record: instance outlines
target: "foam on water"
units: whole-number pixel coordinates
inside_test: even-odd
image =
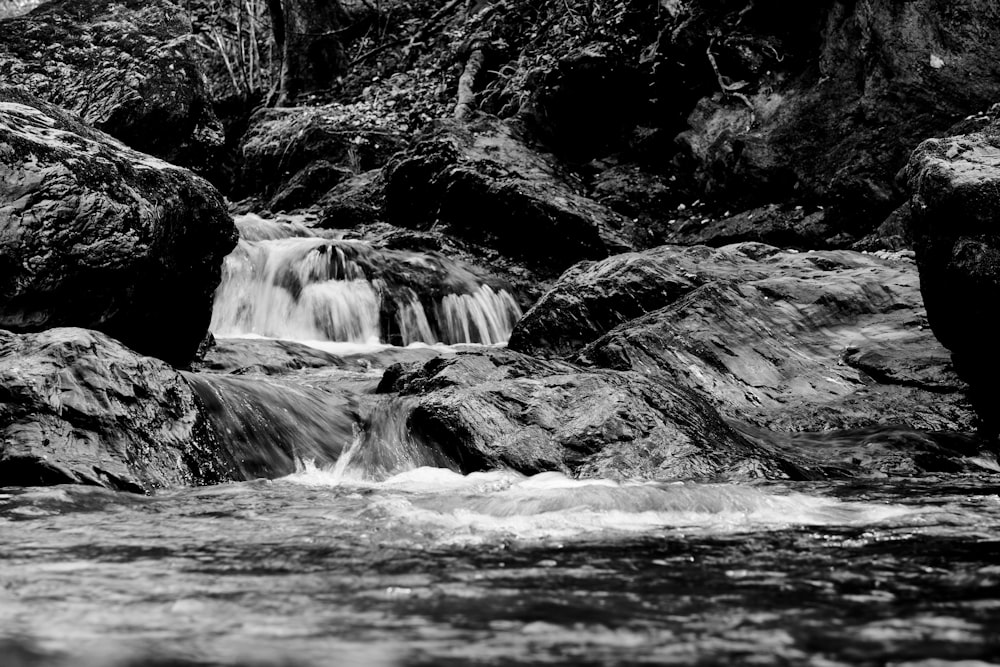
[[[728,532],[789,527],[875,523],[907,514],[913,511],[896,505],[844,502],[825,497],[767,491],[747,485],[575,479],[554,471],[527,476],[511,471],[482,472],[462,475],[451,470],[425,467],[401,473],[378,483],[350,478],[309,465],[283,481],[312,486],[335,486],[372,492],[372,511],[390,524],[405,524],[436,534],[439,542],[449,544],[477,544],[501,539],[538,540],[657,532],[675,529],[703,532]]]

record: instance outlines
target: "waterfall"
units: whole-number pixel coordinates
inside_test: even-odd
[[[483,285],[473,294],[453,294],[445,296],[440,302],[441,320],[447,337],[450,341],[489,344],[505,343],[521,314],[515,299],[505,290],[495,291],[487,285]]]
[[[255,216],[240,216],[236,221],[241,237],[237,247],[225,260],[221,284],[217,290],[210,329],[220,337],[259,336],[294,340],[362,343],[497,344],[505,343],[522,311],[508,291],[477,281],[473,273],[459,263],[431,254],[376,249],[365,243],[321,236],[301,224],[269,221]]]
[[[304,387],[277,383],[262,379],[184,372],[184,376],[204,403],[211,430],[217,435],[242,476],[247,479],[282,476],[295,472],[297,460],[310,460],[323,467],[333,465],[354,440],[354,429],[358,419],[354,402],[347,391],[341,394]]]

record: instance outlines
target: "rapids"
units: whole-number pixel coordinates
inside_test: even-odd
[[[7,490],[0,498],[0,663],[8,667],[253,665],[257,666],[553,664],[982,665],[1000,653],[1000,487],[989,480],[732,485],[584,482],[550,474],[526,477],[505,471],[464,476],[434,468],[415,469],[377,482],[354,482],[335,472],[304,465],[283,479],[179,490],[143,497],[79,486]]]
[[[225,266],[211,327],[221,341],[205,370],[185,373],[247,482],[160,492],[149,497],[79,486],[3,489],[0,501],[0,667],[322,667],[336,665],[508,665],[739,664],[776,665],[984,665],[1000,655],[1000,486],[991,475],[884,481],[718,484],[570,478],[554,471],[528,476],[504,469],[461,475],[461,466],[432,442],[419,441],[407,431],[408,397],[373,393],[388,364],[455,353],[454,343],[503,345],[522,311],[505,287],[439,255],[380,249],[298,224],[244,216],[237,220],[242,239]],[[853,447],[873,433],[839,433],[814,445]]]

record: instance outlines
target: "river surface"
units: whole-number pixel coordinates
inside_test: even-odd
[[[424,467],[377,483],[347,480],[341,471],[321,471],[307,465],[289,477],[159,493],[151,498],[77,486],[4,490],[0,503],[0,665],[75,665],[493,665],[538,664],[981,665],[1000,656],[1000,480],[990,478],[739,485],[640,483],[571,480],[553,472],[526,478],[511,471],[463,475]]]

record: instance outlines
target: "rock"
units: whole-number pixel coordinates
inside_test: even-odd
[[[582,186],[551,157],[529,146],[517,124],[482,116],[466,124],[443,122],[385,167],[387,221],[398,226],[426,229],[443,224],[456,236],[497,249],[508,256],[521,258],[549,270],[560,270],[581,259],[599,258],[628,249],[628,221],[583,195]]]
[[[215,339],[213,344],[193,367],[197,371],[222,373],[245,374],[279,375],[304,369],[341,367],[345,365],[341,357],[303,344],[288,340],[237,338],[227,339]]]
[[[776,252],[760,259],[740,255],[747,245],[735,245],[716,252],[730,261],[702,262],[702,284],[673,303],[616,327],[583,349],[575,361],[600,367],[637,371],[703,392],[724,417],[784,431],[814,431],[859,428],[890,424],[928,430],[970,430],[973,420],[964,396],[964,385],[956,376],[947,355],[925,328],[916,272],[911,262],[842,251],[807,253]],[[748,246],[760,258],[758,246]]]
[[[0,327],[23,333],[61,326],[80,326],[105,331],[136,350],[181,366],[190,361],[207,331],[214,289],[219,282],[222,259],[235,244],[235,231],[221,196],[205,181],[190,172],[136,152],[51,105],[9,87],[0,87]]]
[[[851,249],[861,251],[873,252],[882,251],[899,251],[912,248],[913,242],[909,229],[909,221],[911,210],[909,202],[905,202],[894,211],[870,234],[853,245]]]
[[[957,373],[970,384],[970,395],[979,415],[983,432],[994,437],[1000,432],[1000,392],[996,380],[1000,365],[995,336],[991,326],[1000,297],[1000,232],[996,224],[1000,209],[1000,121],[985,126],[977,133],[924,141],[911,156],[905,174],[912,192],[910,226],[920,273],[921,288],[931,327],[937,337],[951,352]]]
[[[527,474],[554,470],[585,477],[665,479],[786,477],[799,474],[794,467],[747,442],[722,421],[711,407],[694,392],[635,373],[580,368],[563,362],[545,361],[506,350],[491,350],[438,358],[422,365],[389,368],[378,391],[399,393],[413,402],[406,424],[411,435],[434,444],[464,472],[509,467]]]
[[[972,417],[963,397],[964,385],[955,375],[945,352],[926,329],[915,266],[902,255],[886,258],[845,251],[794,253],[753,242],[720,248],[666,246],[574,266],[518,322],[509,341],[510,349],[542,356],[568,356],[585,365],[639,371],[704,392],[723,416],[781,430],[814,430],[864,427],[892,421],[913,428],[964,430],[970,428]]]
[[[640,74],[613,42],[592,42],[576,48],[562,56],[552,68],[533,76],[520,115],[538,138],[557,155],[571,160],[582,161],[612,153],[623,147],[628,133],[641,113],[644,91]]]
[[[631,241],[636,248],[647,248],[662,244],[664,240],[663,220],[665,212],[677,206],[684,195],[669,177],[649,171],[635,164],[620,164],[603,169],[594,177],[590,196],[615,211],[636,221]]]
[[[662,86],[706,91],[689,118],[689,129],[679,137],[696,163],[698,176],[709,195],[748,206],[787,200],[821,204],[829,211],[831,228],[849,235],[828,245],[843,246],[869,232],[905,199],[893,179],[919,141],[944,131],[958,119],[989,106],[1000,96],[1000,66],[994,56],[1000,47],[1000,6],[991,0],[970,0],[943,12],[937,0],[808,3],[794,8],[787,2],[723,3],[695,0],[682,27],[662,35],[658,61],[665,73]]]
[[[224,141],[222,126],[214,115],[204,79],[194,63],[190,25],[180,7],[167,0],[53,0],[23,16],[0,22],[0,79],[80,116],[84,121],[116,137],[133,148],[207,175],[214,172]]]
[[[272,210],[289,210],[308,207],[318,202],[337,184],[358,174],[382,167],[391,155],[403,146],[403,137],[391,130],[375,124],[373,120],[359,120],[348,107],[334,104],[314,107],[264,108],[253,115],[239,148],[241,166],[232,189],[236,196],[260,195]]]
[[[693,215],[664,236],[667,243],[689,245],[703,244],[715,247],[744,242],[755,242],[787,248],[812,249],[828,244],[828,240],[835,238],[837,231],[829,224],[825,210],[806,211],[803,207],[781,206],[772,204],[718,219]]]
[[[324,228],[346,229],[375,224],[381,220],[384,203],[384,185],[381,169],[373,169],[344,179],[328,191],[317,204],[323,213],[317,226]]]
[[[272,376],[295,375],[303,377],[303,382],[315,387],[322,379],[322,385],[327,386],[324,375],[335,376],[338,383],[350,373],[363,373],[371,387],[362,388],[370,391],[378,382],[378,376],[370,373],[394,364],[428,360],[443,354],[440,348],[428,346],[371,346],[369,350],[362,346],[345,345],[337,354],[292,341],[271,339],[219,338],[194,367],[199,372],[223,373],[243,376],[252,375]],[[331,371],[327,374],[313,373],[317,370]]]
[[[662,247],[639,253],[624,253],[599,262],[584,262],[569,268],[516,324],[508,344],[510,349],[536,355],[569,355],[619,324],[673,302],[700,284],[696,272],[699,261],[713,254],[705,248],[686,250],[670,247]]]
[[[995,452],[991,452],[984,441],[970,434],[950,431],[929,432],[900,427],[884,426],[847,430],[782,433],[754,429],[737,424],[739,432],[755,443],[795,462],[801,467],[830,478],[866,478],[911,477],[930,474],[994,474],[1000,469]]]
[[[223,453],[193,391],[178,372],[159,360],[138,355],[103,334],[76,328],[61,328],[34,334],[17,335],[0,330],[0,486],[23,486],[74,483],[94,484],[114,489],[141,492],[168,486],[215,483],[234,478],[235,463]]]

